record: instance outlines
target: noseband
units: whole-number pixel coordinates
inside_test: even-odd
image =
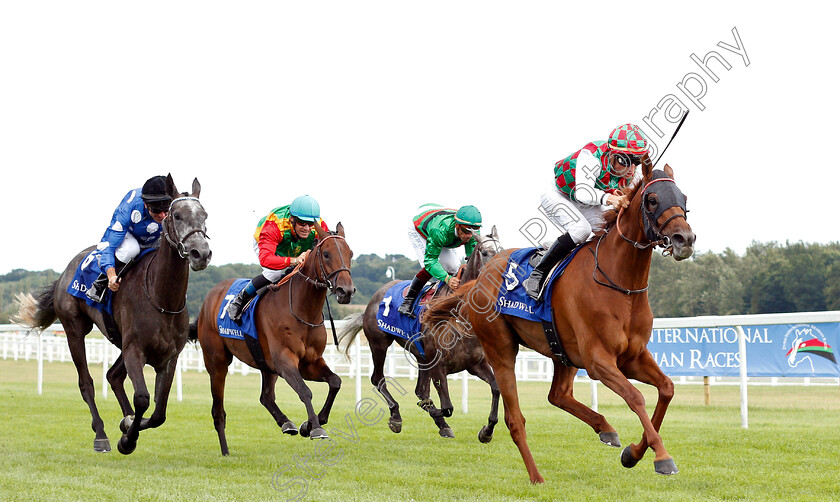
[[[201,234],[205,239],[209,239],[209,238],[203,229],[198,228],[191,231],[181,238],[178,238],[177,231],[172,222],[172,233],[175,237],[174,241],[170,236],[170,234],[166,224],[164,224],[164,236],[168,244],[174,248],[182,259],[187,258],[187,250],[184,242],[194,234]],[[201,206],[199,199],[196,197],[180,197],[173,200],[170,205],[168,213],[171,213],[173,205],[177,202],[191,200],[197,201]],[[166,219],[171,221],[168,215]]]

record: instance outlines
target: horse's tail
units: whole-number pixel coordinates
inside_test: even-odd
[[[188,341],[194,343],[198,341],[198,336],[197,319],[189,324],[188,337]]]
[[[348,360],[350,359],[349,351],[352,344],[359,332],[362,328],[364,323],[364,313],[355,313],[345,318],[344,321],[346,321],[345,326],[340,330],[338,335],[339,345],[339,349],[343,348],[344,353]]]
[[[17,314],[11,315],[11,321],[31,329],[42,330],[48,327],[56,320],[57,316],[54,303],[54,293],[57,282],[57,280],[51,284],[45,287],[38,293],[37,299],[30,293],[17,293],[15,301],[18,309]]]
[[[421,323],[427,327],[432,327],[436,326],[441,322],[447,322],[455,318],[463,318],[462,314],[457,313],[464,306],[467,301],[467,297],[477,282],[474,280],[459,286],[455,292],[448,296],[438,298],[434,298],[428,303],[426,308],[421,317]]]

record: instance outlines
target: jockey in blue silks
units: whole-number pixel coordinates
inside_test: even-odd
[[[113,213],[112,219],[93,255],[103,271],[87,291],[87,297],[96,302],[102,301],[106,286],[115,293],[119,288],[119,279],[116,268],[118,262],[127,265],[145,249],[156,246],[161,234],[163,220],[168,214],[172,199],[167,190],[165,176],[154,176],[146,181],[142,188],[130,190]]]

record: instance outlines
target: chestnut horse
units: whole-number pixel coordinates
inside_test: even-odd
[[[275,401],[275,384],[279,375],[294,389],[306,407],[308,418],[300,427],[300,434],[314,438],[327,438],[326,432],[321,426],[326,424],[335,398],[341,386],[341,379],[327,365],[322,356],[327,341],[322,312],[328,291],[335,293],[339,303],[348,304],[355,290],[350,273],[352,252],[344,239],[344,227],[339,222],[334,233],[325,232],[318,224],[314,228],[320,240],[298,267],[275,286],[270,286],[261,295],[254,314],[259,343],[268,371],[260,368],[244,340],[222,337],[219,333],[219,311],[231,300],[225,296],[234,280],[227,280],[218,284],[207,294],[197,319],[196,331],[191,329],[190,338],[199,340],[210,379],[213,402],[211,411],[223,455],[229,454],[225,433],[226,415],[224,408],[225,379],[234,356],[250,366],[261,370],[262,378],[260,401],[271,414],[284,433],[295,435],[299,430],[279,408]],[[329,392],[322,410],[316,415],[312,403],[312,393],[303,379],[329,383]]]
[[[497,418],[499,391],[493,373],[476,338],[472,335],[451,337],[446,333],[439,339],[424,332],[421,338],[426,361],[418,364],[419,369],[415,393],[420,400],[417,405],[429,413],[438,427],[440,436],[453,439],[455,434],[444,419],[451,416],[454,408],[450,399],[447,375],[466,370],[490,385],[492,395],[491,410],[487,424],[480,429],[478,436],[482,443],[490,443]],[[340,344],[345,345],[345,353],[349,355],[350,346],[362,328],[372,353],[373,367],[371,382],[389,405],[390,411],[389,428],[396,433],[401,432],[402,420],[399,410],[399,405],[389,392],[384,374],[384,365],[388,349],[395,340],[418,361],[423,361],[413,343],[377,328],[377,311],[386,293],[397,281],[392,281],[380,288],[372,297],[364,313],[351,316],[339,336]],[[495,226],[488,236],[477,236],[478,243],[469,257],[462,273],[462,284],[475,279],[485,263],[501,250]],[[435,408],[430,396],[430,382],[434,383],[441,402],[440,408]],[[452,290],[444,284],[436,295],[443,296],[450,294]]]
[[[641,421],[644,431],[640,442],[623,449],[620,462],[626,467],[632,467],[642,458],[648,447],[654,449],[656,473],[675,474],[677,469],[658,432],[674,391],[673,383],[659,368],[647,346],[652,330],[653,317],[646,290],[653,248],[660,245],[678,261],[692,255],[695,236],[686,220],[685,197],[674,182],[672,169],[666,165],[663,171],[653,171],[648,157],[643,160],[643,179],[628,192],[629,207],[621,211],[608,232],[585,244],[572,260],[561,277],[551,285],[551,304],[556,330],[572,366],[565,366],[554,358],[554,375],[548,398],[551,403],[589,424],[605,443],[620,447],[617,433],[604,417],[573,398],[574,377],[579,368],[585,368],[591,378],[602,382],[622,398]],[[532,483],[544,483],[526,441],[525,420],[520,408],[516,385],[515,362],[520,343],[548,357],[553,357],[541,323],[495,312],[493,306],[505,276],[509,251],[504,251],[488,263],[476,281],[459,289],[454,295],[435,302],[427,309],[424,321],[430,325],[447,320],[454,309],[461,309],[481,343],[498,381],[505,407],[505,422],[524,461]],[[652,418],[647,415],[643,395],[627,379],[635,379],[658,388],[658,399]]]
[[[113,320],[118,331],[115,335],[110,334],[102,312],[66,292],[79,265],[94,248],[88,248],[75,256],[57,281],[40,292],[37,300],[30,294],[18,296],[20,308],[15,320],[32,329],[45,329],[58,317],[63,326],[78,375],[80,391],[92,414],[92,427],[95,433],[94,451],[109,452],[111,447],[95,402],[94,384],[88,368],[84,340],[94,324],[122,351],[106,375],[124,415],[119,427],[124,433],[118,443],[118,450],[125,455],[133,452],[141,430],[160,426],[165,421],[167,403],[179,355],[187,340],[189,317],[186,308],[186,295],[190,268],[196,271],[206,269],[212,256],[205,232],[206,212],[199,201],[200,185],[197,179],[193,181],[192,194],[179,194],[170,175],[166,178],[167,193],[173,198],[168,216],[163,220],[163,237],[159,248],[143,256],[122,275],[119,291],[113,295]],[[149,418],[142,418],[150,405],[150,394],[146,384],[143,369],[146,363],[155,369],[155,410]],[[130,378],[134,389],[133,410],[123,387],[126,376]]]

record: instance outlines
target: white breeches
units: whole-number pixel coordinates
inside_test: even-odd
[[[450,275],[454,275],[458,270],[461,264],[461,260],[457,251],[455,248],[443,248],[439,257],[439,262]],[[418,233],[413,224],[410,224],[408,235],[410,243],[415,251],[415,254],[421,267],[425,268],[425,259],[426,241],[420,233]]]
[[[541,205],[549,219],[553,222],[560,228],[569,234],[576,244],[580,244],[586,241],[590,236],[592,232],[592,223],[590,223],[581,211],[579,203],[573,201],[559,190],[554,183],[552,189],[542,194],[540,201]],[[592,211],[586,211],[588,215]]]
[[[125,236],[119,247],[115,250],[114,255],[118,262],[127,263],[140,254],[141,249],[140,244],[134,236],[130,233],[126,232]]]

